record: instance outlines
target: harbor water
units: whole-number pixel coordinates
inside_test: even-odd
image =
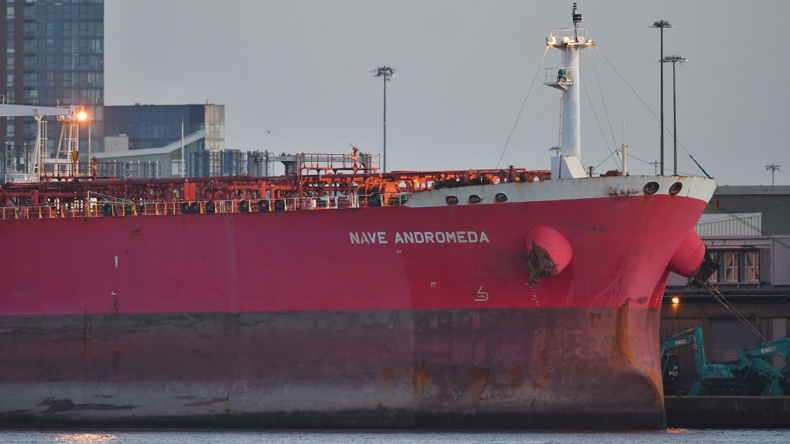
[[[670,429],[665,431],[645,432],[500,432],[493,433],[453,432],[300,432],[293,431],[275,432],[247,431],[23,431],[0,431],[0,444],[179,444],[183,443],[198,444],[260,444],[300,443],[331,444],[364,444],[383,443],[406,444],[471,444],[475,443],[494,444],[531,444],[554,443],[558,444],[629,443],[671,444],[678,443],[755,443],[766,444],[790,442],[790,430],[708,430]]]

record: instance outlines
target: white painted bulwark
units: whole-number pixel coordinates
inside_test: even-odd
[[[562,180],[556,180],[529,182],[518,182],[439,189],[414,193],[405,206],[415,207],[447,206],[447,197],[451,196],[458,197],[458,206],[469,205],[502,204],[497,202],[495,196],[500,192],[507,196],[507,203],[551,201],[602,198],[618,198],[645,195],[645,184],[652,182],[658,183],[659,187],[655,195],[669,195],[669,188],[678,181],[683,186],[677,196],[694,198],[708,203],[716,188],[716,183],[712,180],[700,177],[682,176],[613,176]],[[477,204],[470,203],[468,197],[472,195],[480,196],[482,200]]]

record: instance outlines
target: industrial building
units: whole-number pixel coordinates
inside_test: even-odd
[[[790,335],[790,186],[720,186],[696,228],[720,268],[712,277],[711,282],[724,298],[752,324],[767,341]],[[688,279],[672,274],[665,293],[662,310],[661,338],[699,326],[703,329],[705,345],[708,363],[735,362],[737,350],[759,344],[763,341],[721,304],[704,288],[690,284]],[[696,378],[695,351],[690,347],[676,349],[680,371],[679,381],[687,386]],[[780,369],[786,364],[783,359],[775,358],[774,365]]]

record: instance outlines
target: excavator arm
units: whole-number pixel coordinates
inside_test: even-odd
[[[702,328],[698,326],[693,328],[668,337],[663,340],[660,347],[662,369],[662,373],[666,371],[666,366],[668,362],[668,353],[675,349],[686,346],[693,345],[695,352],[695,358],[698,369],[705,364],[705,355]]]
[[[768,362],[766,358],[775,357],[782,357],[786,359],[790,353],[790,337],[786,337],[766,342],[754,347],[743,349],[738,351],[739,364],[739,369],[750,373],[754,373],[766,379],[767,383],[762,393],[764,395],[784,396],[785,394],[780,382],[787,379],[790,372],[790,365],[786,365],[781,371]]]

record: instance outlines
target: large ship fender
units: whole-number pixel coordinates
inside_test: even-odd
[[[681,243],[670,260],[668,268],[672,272],[685,277],[695,277],[700,272],[707,255],[707,251],[706,247],[695,230],[691,230]]]
[[[526,259],[529,275],[529,285],[533,286],[541,279],[555,276],[562,272],[569,264],[573,256],[571,246],[567,239],[558,231],[549,227],[543,226],[539,226],[534,228],[528,232],[526,239],[527,252]]]

